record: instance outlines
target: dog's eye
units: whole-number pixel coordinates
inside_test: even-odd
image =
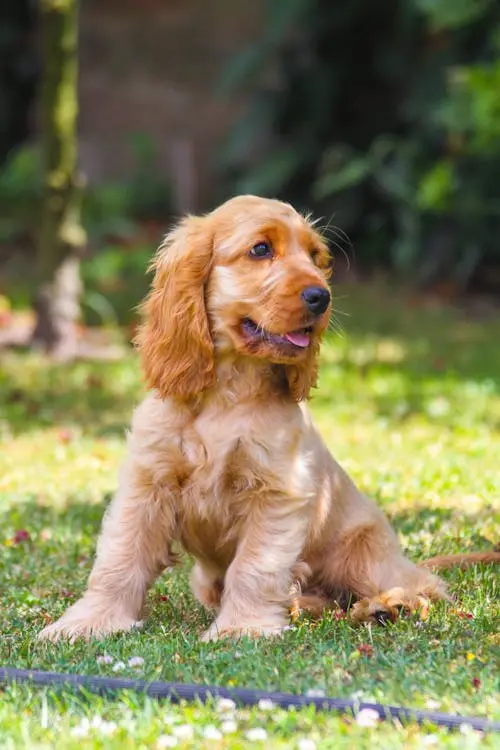
[[[260,259],[265,258],[271,258],[273,255],[273,250],[271,245],[267,242],[258,242],[249,252],[249,256]]]

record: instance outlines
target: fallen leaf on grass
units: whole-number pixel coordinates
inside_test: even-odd
[[[30,535],[28,531],[24,529],[19,529],[21,530],[16,531],[12,540],[13,544],[18,544],[31,541],[31,539]]]

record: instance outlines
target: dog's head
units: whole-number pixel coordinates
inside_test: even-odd
[[[305,399],[316,378],[316,362],[320,338],[328,323],[330,311],[330,294],[328,282],[330,256],[327,246],[311,224],[288,204],[252,196],[241,196],[230,200],[206,216],[185,218],[165,238],[154,261],[155,276],[151,292],[143,306],[145,320],[137,338],[148,384],[158,389],[162,397],[173,395],[189,398],[214,384],[217,359],[228,356],[251,357],[284,366],[291,394],[297,400]]]

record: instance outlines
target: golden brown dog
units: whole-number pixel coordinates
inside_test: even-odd
[[[347,592],[359,601],[353,608],[354,620],[391,618],[400,607],[413,608],[446,596],[444,583],[428,570],[418,567],[403,556],[396,537],[382,512],[361,493],[328,452],[303,403],[316,380],[319,343],[330,317],[329,250],[310,222],[285,203],[244,195],[231,200],[204,217],[188,217],[167,235],[155,258],[153,288],[144,305],[145,320],[138,339],[144,372],[152,390],[135,412],[128,441],[128,457],[122,469],[117,493],[105,515],[95,562],[85,595],[58,620],[41,631],[44,639],[100,636],[129,629],[138,623],[148,588],[164,569],[175,562],[175,542],[195,558],[191,584],[196,597],[217,616],[204,639],[243,634],[265,635],[279,633],[287,623],[289,610],[295,606],[319,610]]]

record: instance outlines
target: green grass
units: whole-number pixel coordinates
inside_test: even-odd
[[[150,616],[141,632],[75,646],[38,644],[34,637],[48,617],[55,618],[82,592],[89,572],[103,510],[115,486],[117,467],[124,453],[124,432],[141,391],[137,361],[130,352],[121,362],[50,365],[34,355],[2,354],[0,385],[0,664],[116,676],[116,671],[96,659],[104,653],[126,664],[133,655],[145,659],[141,667],[123,667],[121,676],[254,687],[298,693],[319,689],[330,695],[500,718],[497,570],[486,567],[445,573],[457,603],[436,605],[425,623],[411,617],[385,627],[355,627],[346,620],[328,616],[319,622],[303,620],[276,641],[201,644],[198,637],[210,620],[191,596],[187,583],[189,563],[158,581],[150,594]],[[340,290],[337,306],[351,315],[343,320],[345,336],[331,335],[324,348],[321,383],[310,406],[329,446],[365,492],[371,494],[390,516],[409,555],[416,560],[437,553],[491,548],[498,540],[500,481],[500,317],[480,318],[437,305],[416,304],[385,289]],[[237,732],[216,740],[203,737],[207,726],[220,728],[226,717],[216,705],[173,707],[129,694],[112,700],[10,686],[0,698],[0,747],[112,748],[156,747],[159,735],[176,735],[179,724],[193,727],[193,739],[179,739],[179,746],[237,748],[260,744],[245,738],[250,729],[263,726],[268,734],[265,747],[298,748],[306,737],[322,748],[499,747],[498,738],[386,723],[370,729],[327,714],[258,709],[236,711]],[[109,735],[99,726],[78,737],[82,719],[98,716],[117,725]],[[29,531],[30,540],[12,542],[19,529]],[[373,647],[370,655],[358,649],[365,643]]]

